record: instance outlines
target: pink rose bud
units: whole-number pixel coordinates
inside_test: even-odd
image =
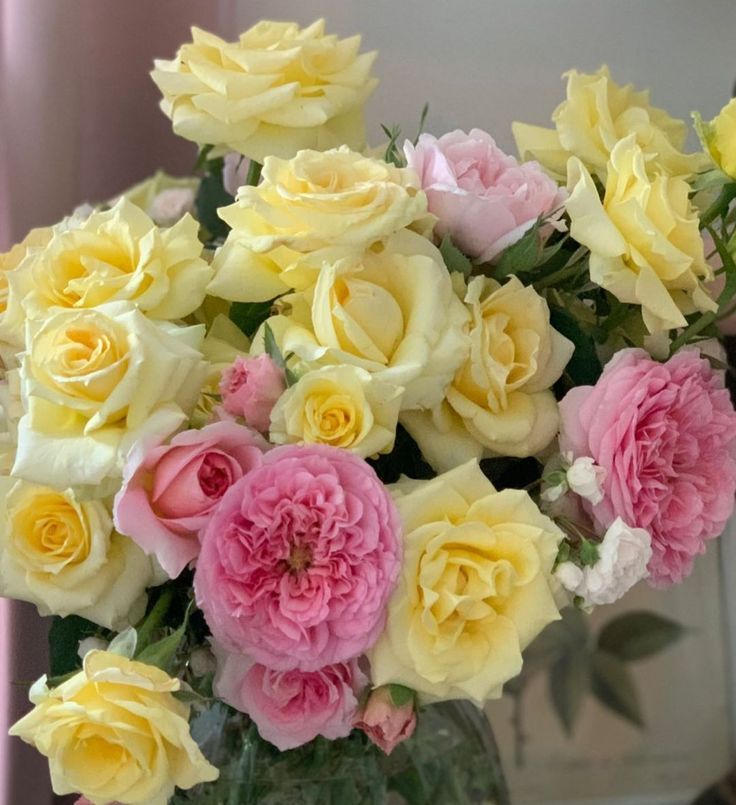
[[[255,357],[239,357],[223,373],[219,388],[222,397],[224,410],[233,415],[243,417],[248,425],[261,432],[269,431],[271,410],[286,388],[284,373],[266,353]]]
[[[191,213],[194,209],[195,195],[193,189],[186,187],[176,187],[163,190],[154,197],[150,207],[149,213],[154,222],[160,226],[170,226],[176,223],[187,213]]]
[[[250,160],[246,157],[236,152],[230,152],[224,156],[223,177],[223,186],[227,193],[234,197],[237,196],[238,189],[246,183],[250,165]]]
[[[371,741],[381,749],[385,754],[389,755],[399,743],[411,737],[416,727],[416,716],[413,697],[409,698],[404,704],[397,706],[394,702],[389,687],[379,687],[372,692],[363,710],[354,726],[364,731]]]

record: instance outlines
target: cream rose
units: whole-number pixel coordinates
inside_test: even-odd
[[[665,111],[650,104],[648,91],[638,91],[631,85],[618,85],[611,77],[608,68],[604,66],[594,73],[586,74],[572,70],[567,73],[567,99],[558,106],[552,117],[556,129],[550,129],[519,123],[513,123],[513,132],[521,159],[535,159],[560,178],[565,178],[567,158],[575,155],[593,173],[605,180],[610,154],[618,141],[631,133],[647,158],[648,167],[676,175],[690,175],[703,167],[702,154],[682,154],[687,135],[685,122],[673,118]]]
[[[27,409],[18,426],[18,449],[13,475],[60,489],[81,484],[98,484],[108,476],[120,476],[120,463],[133,441],[145,432],[171,432],[184,422],[197,401],[207,369],[200,351],[204,327],[180,327],[164,322],[153,322],[126,303],[114,302],[89,310],[58,310],[42,322],[27,322],[27,348],[21,366],[21,387]]]
[[[53,235],[44,249],[34,251],[8,277],[13,297],[29,319],[44,319],[52,308],[92,308],[107,302],[123,300],[130,302],[154,319],[178,319],[191,313],[201,305],[213,270],[201,257],[202,247],[198,237],[198,223],[187,214],[171,228],[161,229],[138,207],[123,199],[111,210],[94,213],[71,228],[65,222],[54,228]],[[16,326],[17,314],[11,322]]]
[[[270,440],[277,444],[297,443],[324,444],[349,450],[363,457],[390,452],[394,444],[399,410],[403,389],[377,380],[365,370],[355,366],[327,366],[307,373],[282,395],[271,412]]]
[[[172,695],[181,689],[181,683],[157,668],[109,652],[93,650],[85,654],[82,671],[54,689],[49,689],[44,676],[34,684],[29,695],[35,708],[12,727],[10,733],[23,739],[48,758],[54,792],[61,795],[79,792],[94,803],[120,802],[129,805],[166,805],[176,787],[184,789],[217,779],[219,771],[207,762],[189,732],[189,707]]]
[[[214,261],[215,276],[208,288],[209,293],[233,301],[267,301],[292,289],[304,290],[314,284],[319,267],[317,260],[306,266],[302,255],[331,245],[361,250],[405,227],[427,220],[427,200],[414,173],[377,159],[372,159],[343,147],[328,152],[304,151],[289,161],[273,158],[266,159],[261,182],[257,187],[241,186],[235,203],[218,211],[220,216],[232,229]]]
[[[557,434],[559,418],[556,400],[550,388],[561,375],[574,350],[574,345],[551,326],[548,306],[532,287],[526,287],[514,276],[503,285],[486,277],[476,277],[470,281],[465,299],[472,316],[469,333],[471,346],[469,356],[445,392],[446,402],[430,412],[408,412],[402,416],[402,422],[419,445],[428,461],[439,471],[449,469],[472,458],[480,458],[486,453],[514,456],[534,455],[546,447]]]
[[[697,311],[717,311],[717,303],[709,297],[703,283],[713,280],[713,271],[706,262],[697,214],[689,200],[690,187],[685,180],[659,173],[652,177],[648,175],[645,155],[633,134],[619,142],[613,149],[608,169],[604,196],[602,200],[590,174],[579,159],[572,159],[569,164],[568,185],[570,192],[566,207],[570,216],[572,237],[591,251],[589,266],[591,280],[609,291],[622,302],[641,305],[644,323],[650,333],[686,326],[685,315]]]
[[[326,365],[352,365],[364,369],[381,382],[406,388],[401,404],[402,409],[430,407],[440,403],[445,387],[467,355],[468,343],[464,330],[469,315],[453,291],[452,284],[439,252],[427,239],[405,229],[382,244],[358,256],[346,249],[331,250],[321,267],[316,285],[307,292],[285,296],[279,303],[284,313],[268,321],[284,354],[294,352],[300,370]],[[256,349],[263,349],[260,336],[255,342]]]
[[[238,42],[230,43],[195,27],[191,29],[193,41],[182,46],[173,61],[157,60],[151,76],[163,95],[161,108],[171,120],[176,134],[200,144],[214,144],[217,155],[233,150],[261,163],[272,154],[288,159],[301,149],[313,148],[323,150],[345,143],[357,149],[364,146],[363,105],[378,82],[369,76],[376,52],[359,54],[360,36],[340,40],[337,36],[324,34],[324,19],[302,29],[296,23],[261,21],[241,35]]]
[[[470,698],[479,704],[501,695],[503,685],[521,671],[523,650],[548,623],[560,618],[553,594],[556,588],[552,570],[562,534],[552,521],[540,513],[526,492],[511,489],[497,492],[473,461],[426,482],[410,482],[405,492],[398,483],[395,498],[403,524],[404,544],[403,571],[389,605],[386,630],[369,654],[374,686],[395,683],[405,685],[432,699]]]
[[[145,588],[154,581],[151,562],[135,543],[113,531],[110,510],[104,502],[97,500],[81,501],[72,490],[60,491],[1,476],[0,481],[0,593],[4,596],[35,603],[42,615],[78,615],[107,628],[119,629],[143,615],[146,600]]]
[[[732,179],[736,179],[736,97],[726,105],[712,121],[704,122],[698,114],[694,114],[696,129],[705,148],[717,166],[728,176]]]

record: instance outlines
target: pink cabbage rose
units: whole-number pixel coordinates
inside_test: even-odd
[[[400,525],[396,508],[388,492],[369,465],[349,452],[324,445],[278,447],[266,454],[261,465],[235,484],[225,495],[202,535],[202,545],[194,580],[197,603],[203,611],[213,636],[228,650],[251,656],[255,661],[278,670],[314,670],[358,656],[376,641],[385,623],[386,604],[400,568]]]
[[[404,150],[408,166],[417,172],[428,199],[429,209],[439,219],[435,231],[439,237],[449,236],[462,251],[479,262],[490,261],[523,236],[540,216],[546,216],[561,208],[566,194],[534,161],[521,164],[513,157],[504,153],[489,134],[479,129],[472,129],[469,134],[459,130],[448,133],[438,139],[428,134],[421,134],[416,146],[407,141]]]
[[[413,699],[400,706],[394,704],[388,687],[383,686],[373,691],[354,725],[365,732],[372,742],[380,748],[385,754],[389,755],[399,743],[411,737],[416,727],[416,715]]]
[[[123,486],[115,498],[114,521],[118,531],[134,540],[146,553],[155,555],[162,568],[171,578],[175,578],[199,553],[198,533],[207,523],[225,491],[261,462],[262,453],[268,446],[263,437],[250,429],[229,420],[208,425],[200,430],[190,430],[179,433],[167,444],[137,443],[128,455],[124,470]]]
[[[282,751],[297,747],[310,741],[319,735],[331,740],[347,736],[351,732],[358,706],[358,697],[368,681],[355,660],[330,665],[314,671],[302,671],[295,669],[284,671],[271,670],[240,655],[229,654],[216,650],[218,666],[214,687],[216,695],[237,709],[249,715],[256,724],[261,736]]]
[[[271,410],[286,388],[283,370],[276,365],[269,355],[264,353],[256,357],[237,357],[233,364],[223,372],[219,387],[224,410],[231,415],[243,417],[248,425],[261,432],[269,431]]]
[[[652,537],[652,555],[648,567],[651,583],[658,587],[678,582],[690,574],[695,556],[704,552],[706,541],[719,535],[732,512],[736,487],[736,416],[721,374],[714,371],[695,349],[685,349],[663,363],[654,362],[644,350],[626,349],[613,356],[595,386],[574,387],[560,404],[562,424],[561,449],[577,456],[590,456],[607,472],[603,484],[603,498],[598,504],[582,501],[600,529],[605,530],[619,517],[629,526],[646,529]]]

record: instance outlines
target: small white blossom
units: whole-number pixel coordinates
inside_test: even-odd
[[[161,191],[153,198],[148,213],[155,223],[160,226],[170,226],[176,223],[187,213],[192,211],[194,207],[194,191],[187,187],[173,187]]]
[[[85,656],[89,651],[96,650],[106,650],[108,646],[108,642],[103,639],[98,637],[91,636],[83,639],[79,642],[78,653],[79,658],[83,660]]]
[[[540,496],[543,501],[551,503],[558,500],[567,492],[568,486],[566,483],[558,483],[560,484],[553,485],[546,488],[541,492]]]
[[[567,470],[566,479],[570,489],[576,494],[596,505],[603,499],[602,485],[605,480],[606,474],[605,469],[595,464],[594,459],[590,457],[585,456],[575,459]]]

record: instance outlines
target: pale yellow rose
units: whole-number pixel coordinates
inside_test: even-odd
[[[405,388],[401,409],[432,407],[440,402],[445,388],[467,355],[468,343],[464,330],[469,314],[454,293],[449,274],[437,249],[426,239],[408,230],[403,230],[360,256],[345,248],[330,250],[321,267],[316,285],[308,291],[284,297],[278,304],[284,313],[268,321],[283,354],[295,353],[298,372],[324,365],[354,365],[370,373],[377,381]],[[262,350],[262,334],[254,340],[255,351]]]
[[[54,792],[59,795],[79,793],[98,805],[115,801],[129,805],[166,805],[176,788],[189,789],[200,783],[215,781],[220,773],[204,757],[191,736],[188,723],[190,707],[172,695],[181,689],[181,683],[157,668],[106,651],[92,650],[85,655],[81,671],[54,689],[48,689],[45,675],[32,686],[30,697],[35,708],[12,727],[9,734],[22,738],[48,758]]]
[[[646,157],[649,169],[660,169],[674,175],[688,175],[699,170],[703,165],[702,155],[682,153],[687,135],[685,122],[673,118],[665,111],[650,104],[648,91],[638,91],[630,84],[622,86],[612,80],[608,67],[604,66],[594,73],[586,74],[572,70],[567,73],[567,98],[555,110],[552,117],[556,129],[551,129],[519,123],[513,123],[513,132],[521,159],[536,159],[553,174],[564,179],[569,156],[577,156],[590,171],[605,180],[609,156],[618,141],[632,133]]]
[[[736,179],[736,97],[726,105],[712,121],[704,122],[698,114],[694,114],[696,128],[704,146],[717,166],[732,179]]]
[[[150,560],[134,542],[114,532],[109,506],[101,500],[79,500],[73,490],[60,491],[0,476],[0,595],[35,603],[42,615],[78,615],[105,627],[117,630],[141,617],[145,610],[145,589],[154,579]]]
[[[206,286],[212,275],[211,267],[201,257],[202,247],[198,237],[198,223],[188,214],[169,229],[159,229],[141,209],[122,199],[113,209],[92,214],[85,220],[71,227],[65,222],[54,228],[53,235],[44,249],[34,251],[8,276],[12,302],[21,307],[25,318],[44,319],[52,308],[92,308],[107,302],[124,300],[132,303],[154,319],[178,319],[193,312],[203,302]],[[9,307],[8,316],[14,327],[20,315]],[[0,338],[11,339],[4,322],[0,329]]]
[[[428,699],[470,698],[478,704],[501,695],[503,685],[522,670],[522,650],[551,622],[559,618],[552,569],[563,534],[550,519],[542,515],[526,492],[519,490],[496,491],[473,460],[430,481],[397,485],[395,500],[402,520],[404,553],[401,576],[389,603],[386,629],[369,655],[374,686],[395,683],[410,687]]]
[[[650,333],[686,326],[685,315],[697,311],[717,311],[717,304],[709,296],[703,284],[713,279],[713,271],[707,263],[697,215],[689,199],[690,187],[684,179],[657,172],[652,178],[647,172],[646,157],[633,134],[617,143],[611,154],[604,196],[602,200],[590,174],[580,160],[572,159],[569,166],[567,211],[571,218],[571,237],[590,249],[589,271],[592,281],[609,291],[621,302],[641,305],[644,323]]]
[[[559,420],[558,407],[551,387],[561,375],[574,350],[574,345],[551,326],[547,302],[531,287],[526,287],[514,276],[503,285],[487,277],[475,277],[468,285],[465,301],[472,315],[469,356],[445,392],[447,402],[430,412],[407,412],[401,421],[419,445],[430,464],[439,472],[487,454],[522,457],[536,454],[548,446],[557,434]]]
[[[366,371],[356,366],[327,366],[306,373],[280,397],[271,413],[270,441],[277,444],[297,443],[324,444],[345,449],[364,457],[390,452],[394,445],[402,388],[381,382]]]
[[[210,144],[216,147],[213,153],[220,155],[232,149],[260,163],[272,155],[288,158],[300,150],[310,148],[323,150],[345,143],[359,150],[364,144],[363,105],[378,83],[370,74],[376,52],[359,54],[361,38],[356,36],[341,40],[336,36],[324,34],[324,19],[302,29],[296,23],[261,21],[241,35],[239,41],[230,43],[197,28],[192,28],[192,42],[182,45],[173,61],[156,60],[152,77],[163,95],[161,108],[172,121],[175,133],[201,145]]]
[[[235,203],[218,211],[232,229],[214,261],[215,276],[207,292],[232,301],[249,302],[267,301],[292,289],[304,290],[315,283],[320,264],[319,260],[305,261],[303,255],[332,245],[361,250],[411,224],[423,226],[427,216],[427,201],[415,173],[377,159],[368,158],[344,147],[327,152],[303,151],[289,161],[269,157],[265,162],[262,181],[257,187],[241,186]]]
[[[144,433],[171,433],[187,419],[199,396],[207,372],[200,349],[204,333],[203,326],[179,327],[167,322],[154,322],[124,302],[112,302],[94,309],[54,311],[44,322],[27,322],[27,348],[21,368],[21,385],[27,411],[18,425],[18,451],[12,475],[60,489],[81,484],[98,484],[107,476],[120,476],[121,462],[133,441]]]

